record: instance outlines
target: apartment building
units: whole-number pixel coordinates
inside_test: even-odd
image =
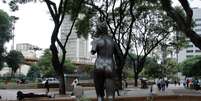
[[[179,52],[178,57],[178,62],[181,62],[187,59],[188,58],[198,55],[201,55],[201,50],[194,45],[190,40],[191,39],[187,39],[188,45],[187,43],[187,47]],[[201,35],[201,8],[193,8],[193,20],[195,21],[195,25],[194,30],[196,32],[200,35]]]
[[[72,60],[70,61],[82,63],[91,62],[91,60],[89,50],[89,40],[82,37],[78,38],[80,37],[77,36],[76,29],[77,28],[73,27],[71,35],[70,34],[66,47],[67,54],[66,52],[66,58]],[[66,39],[67,35],[69,32],[71,28],[72,23],[71,19],[69,15],[65,15],[64,21],[63,22],[61,26],[60,33],[61,42],[64,44]]]

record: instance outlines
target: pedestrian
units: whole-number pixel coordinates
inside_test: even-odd
[[[176,79],[174,82],[175,86],[176,86],[177,83]]]
[[[186,80],[187,88],[189,87],[189,81],[190,83],[189,79]]]
[[[77,78],[75,78],[72,83],[71,86],[72,84],[73,88],[75,88],[79,82]]]
[[[168,88],[169,82],[168,80],[165,80],[166,88]]]
[[[44,85],[44,86],[46,89],[46,94],[50,93],[49,92],[49,84],[48,79],[47,79]]]
[[[77,78],[75,78],[72,83],[71,86],[73,86],[73,93],[72,91],[71,96],[74,96],[74,91],[77,86],[79,82]]]
[[[161,89],[161,83],[160,79],[158,80],[157,81],[157,85],[159,92]]]
[[[162,80],[161,83],[161,87],[162,91],[165,91],[165,85],[166,85],[164,80]]]
[[[73,90],[74,96],[76,97],[76,101],[80,101],[80,99],[84,94],[84,92],[82,86],[80,84],[76,84],[76,86]]]

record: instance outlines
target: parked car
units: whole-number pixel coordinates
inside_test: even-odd
[[[48,83],[51,84],[58,84],[59,82],[60,81],[56,78],[45,78],[42,82],[42,84],[45,84],[46,80],[48,80]]]

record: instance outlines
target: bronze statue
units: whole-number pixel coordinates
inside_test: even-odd
[[[97,58],[95,62],[94,73],[94,80],[97,97],[98,101],[104,101],[104,91],[106,88],[106,95],[110,101],[113,101],[114,99],[115,94],[114,77],[114,72],[116,67],[114,57],[115,46],[115,42],[113,41],[112,37],[108,35],[107,26],[104,22],[101,22],[97,25],[96,30],[96,38],[93,39],[92,44],[92,48],[91,53],[93,56],[96,52],[97,54]]]

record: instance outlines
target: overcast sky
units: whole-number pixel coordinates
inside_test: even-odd
[[[18,11],[13,13],[11,12],[10,12],[9,8],[6,4],[2,4],[2,2],[0,2],[0,8],[9,13],[9,15],[15,15],[19,17],[19,21],[18,19],[15,25],[15,32],[14,30],[15,38],[15,44],[18,43],[28,43],[39,46],[41,48],[49,48],[50,43],[50,39],[52,31],[54,25],[52,21],[50,20],[51,18],[48,12],[48,11],[47,7],[45,3],[29,3],[24,5],[20,5],[19,9]],[[189,0],[191,7],[197,7],[201,8],[201,0]],[[11,42],[10,42],[6,45],[8,49],[9,50],[11,46]],[[174,3],[177,4],[179,3]]]

